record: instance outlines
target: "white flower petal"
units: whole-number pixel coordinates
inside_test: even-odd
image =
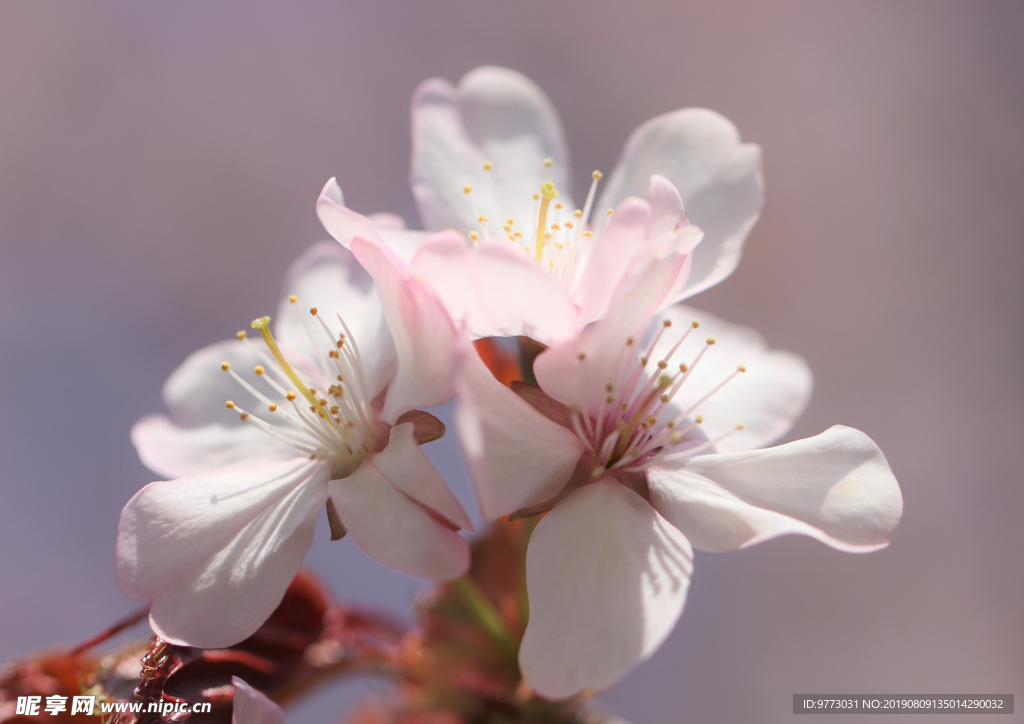
[[[380,418],[391,424],[405,411],[442,404],[454,396],[453,380],[457,362],[457,334],[451,319],[441,302],[426,284],[414,275],[410,267],[385,246],[373,244],[362,239],[354,239],[352,245],[353,253],[375,281],[378,296],[394,342],[398,361],[396,373],[389,386]]]
[[[651,174],[660,174],[668,178],[678,189],[690,221],[704,230],[704,238],[694,251],[693,265],[687,284],[679,299],[690,296],[717,283],[729,275],[737,266],[745,239],[760,213],[763,191],[760,148],[754,144],[741,143],[738,131],[732,123],[711,110],[690,108],[662,115],[650,120],[635,130],[628,140],[596,208],[601,209],[613,207],[630,195],[642,196],[647,191]]]
[[[284,724],[285,719],[283,709],[260,691],[254,688],[237,676],[232,676],[232,683],[234,688],[232,724]]]
[[[512,217],[519,226],[526,227],[532,215],[532,198],[545,180],[552,180],[563,195],[560,199],[570,210],[573,204],[568,198],[568,155],[560,122],[549,100],[533,82],[516,71],[497,67],[480,67],[465,75],[456,89],[442,79],[429,79],[418,88],[412,100],[412,131],[413,149],[411,182],[425,228],[432,230],[455,228],[464,233],[479,228],[477,214],[488,214],[495,230]],[[553,158],[553,167],[544,168],[543,159]],[[471,198],[462,191],[467,184],[473,188]],[[484,172],[483,163],[493,162],[493,169]]]
[[[702,431],[710,440],[731,433],[716,446],[716,452],[737,452],[766,446],[783,436],[803,412],[810,398],[813,382],[809,367],[804,359],[787,351],[769,349],[766,340],[754,329],[731,324],[704,312],[676,304],[657,316],[651,326],[650,335],[666,320],[673,322],[654,349],[652,360],[661,360],[696,319],[700,321],[700,327],[692,331],[669,361],[668,371],[675,372],[679,363],[692,363],[710,335],[717,340],[695,367],[661,418],[666,421],[689,409],[742,364],[747,371],[736,376],[692,413],[703,415]],[[744,425],[742,430],[734,431],[737,424]]]
[[[337,315],[341,316],[350,330],[362,358],[370,399],[374,399],[390,382],[397,370],[396,350],[372,278],[358,262],[350,251],[333,242],[322,242],[313,246],[294,262],[286,275],[283,289],[284,293],[274,323],[278,340],[289,355],[294,350],[308,359],[326,363],[326,349],[333,349],[337,338],[329,339],[321,326],[310,314],[310,308],[317,308],[321,317],[336,335],[344,332]],[[290,302],[290,295],[298,297],[295,303]]]
[[[174,425],[165,415],[149,415],[136,422],[131,431],[131,439],[143,464],[151,470],[168,478],[175,478],[225,467],[241,465],[250,466],[265,462],[293,459],[297,454],[295,449],[276,440],[251,425],[232,427],[215,424],[192,428],[185,428]]]
[[[413,500],[391,483],[378,466],[380,455],[367,457],[351,476],[330,481],[329,486],[331,498],[342,522],[355,544],[371,558],[394,569],[418,577],[436,580],[451,580],[464,574],[469,565],[469,548],[465,540],[450,526],[436,518],[419,503]],[[390,473],[395,473],[386,462],[382,467]]]
[[[311,543],[317,514],[327,498],[328,465],[301,459],[190,476],[171,481],[151,483],[134,496],[122,511],[118,529],[116,578],[120,588],[132,600],[153,600],[149,621],[155,633],[171,643],[217,649],[235,644],[253,634],[277,607]]]
[[[569,295],[558,281],[540,269],[531,259],[499,244],[483,244],[477,249],[469,250],[460,236],[441,233],[422,245],[412,261],[412,267],[430,283],[454,319],[463,322],[472,337],[525,335],[546,344],[569,337],[578,330],[579,312]]]
[[[258,347],[265,349],[261,340],[252,340],[249,344],[233,339],[206,346],[189,355],[164,383],[163,398],[174,424],[184,427],[196,427],[211,424],[233,427],[241,425],[239,415],[226,409],[225,402],[233,399],[242,409],[257,410],[262,404],[240,386],[220,365],[227,361],[235,371],[250,378],[254,368],[264,362],[257,352]]]
[[[866,552],[885,547],[902,514],[902,494],[882,451],[866,434],[848,427],[834,426],[820,435],[770,449],[700,456],[670,465],[652,466],[647,472],[652,503],[671,523],[683,531],[697,549],[719,551],[747,547],[781,535],[797,533],[807,535],[842,551]]]
[[[457,386],[459,396],[456,417],[460,440],[475,487],[481,511],[486,519],[494,519],[510,514],[521,508],[546,501],[558,494],[569,480],[585,448],[576,435],[538,412],[517,395],[494,378],[475,353],[466,355]]]
[[[531,537],[526,562],[530,617],[518,656],[525,681],[545,697],[556,699],[567,698],[586,688],[601,689],[616,683],[633,665],[651,655],[668,636],[682,611],[692,570],[692,550],[685,537],[634,492],[608,478],[577,490],[541,519]]]
[[[374,456],[374,465],[394,486],[407,495],[443,517],[455,527],[472,530],[472,525],[461,505],[420,448],[414,437],[414,423],[404,423],[392,427],[388,444],[382,452]]]

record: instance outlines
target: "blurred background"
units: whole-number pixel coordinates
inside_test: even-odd
[[[187,354],[274,310],[281,276],[291,260],[324,234],[313,211],[317,193],[336,174],[350,206],[363,212],[392,211],[419,225],[408,184],[408,102],[414,87],[429,75],[456,80],[479,64],[504,64],[525,72],[543,87],[563,115],[580,198],[593,168],[610,171],[630,130],[654,115],[684,106],[707,106],[724,114],[765,151],[766,205],[736,274],[692,304],[762,331],[773,345],[803,354],[816,374],[815,398],[791,437],[810,436],[837,422],[859,427],[880,443],[903,487],[906,513],[889,549],[869,556],[844,555],[807,539],[788,538],[739,553],[699,555],[685,616],[665,646],[602,699],[633,724],[742,721],[790,722],[793,693],[983,694],[1024,693],[1024,464],[1022,460],[1024,257],[1024,5],[1012,2],[568,3],[372,2],[83,2],[8,0],[0,4],[0,550],[0,660],[92,635],[135,607],[115,586],[112,551],[120,508],[152,476],[138,462],[127,436],[133,420],[161,408],[160,385]],[[331,544],[324,524],[308,560],[342,599],[375,602],[406,616],[421,584],[369,562],[348,542]],[[288,713],[290,724],[336,721],[360,693],[379,684],[358,682],[326,691]],[[469,489],[450,435],[433,453],[468,501]]]

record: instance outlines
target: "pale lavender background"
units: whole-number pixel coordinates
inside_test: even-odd
[[[416,215],[407,183],[408,99],[417,82],[432,74],[454,79],[482,62],[515,66],[539,81],[562,111],[580,182],[594,167],[609,171],[628,132],[650,116],[685,105],[704,105],[724,113],[766,152],[767,205],[736,275],[696,301],[699,306],[762,330],[773,344],[806,355],[816,374],[815,398],[794,433],[803,437],[840,422],[864,429],[882,446],[902,484],[907,511],[888,551],[863,557],[840,554],[807,539],[786,539],[742,553],[699,556],[685,616],[664,648],[604,698],[633,723],[750,721],[789,722],[792,693],[1013,693],[1024,696],[1022,403],[1024,214],[1024,7],[1017,3],[511,3],[375,3],[70,2],[6,0],[0,5],[0,461],[0,659],[84,637],[135,606],[117,591],[111,568],[119,507],[151,477],[136,460],[126,434],[135,417],[160,409],[159,385],[185,355],[273,309],[284,266],[322,234],[312,208],[323,181],[336,173],[353,208]],[[407,611],[418,584],[370,564],[348,544],[331,545],[322,529],[310,560],[344,598],[357,596]],[[361,687],[349,686],[320,696],[289,715],[293,723],[333,721]]]

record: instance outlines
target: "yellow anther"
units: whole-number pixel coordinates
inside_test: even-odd
[[[254,369],[255,374],[259,376],[264,375],[265,371],[264,367],[260,365],[257,365]]]
[[[479,234],[475,231],[471,231],[468,236],[471,241],[476,242],[479,240]]]
[[[595,180],[600,180],[603,176],[602,172],[598,171],[600,170],[596,170],[592,172],[592,179]]]
[[[680,372],[686,373],[688,369],[688,365],[685,363],[680,363],[679,368]]]
[[[464,194],[469,195],[472,191],[472,187],[469,185],[463,186],[463,190]]]
[[[481,214],[478,218],[478,223],[482,224],[482,225],[487,223],[488,219],[488,218],[485,214]]]
[[[489,161],[485,161],[483,164],[483,170],[488,171],[492,169],[493,169],[493,163]]]
[[[241,341],[242,340],[246,339],[247,335],[245,331],[241,330],[236,333],[236,338]]]
[[[293,391],[288,391],[286,395],[286,399],[290,401],[294,401],[296,398],[296,393]]]
[[[612,216],[615,213],[613,208],[609,208],[606,213],[608,217]]]
[[[513,226],[514,224],[514,220],[513,218],[509,218],[507,221],[507,223],[509,226]]]
[[[340,356],[339,352],[335,350],[331,350],[329,353],[329,357],[334,359],[338,359],[341,357]]]
[[[313,316],[317,316],[318,312],[318,310],[315,306],[310,309],[310,314]]]
[[[240,415],[240,419],[241,421],[245,421],[250,417],[249,413],[243,413],[241,414]]]
[[[743,373],[747,372],[746,371],[746,366],[741,364],[737,366],[737,371]]]
[[[310,389],[309,387],[309,392],[314,395],[318,394],[316,389],[311,387]]]
[[[543,165],[545,168],[549,168],[553,166],[554,162],[553,158],[548,157],[543,160]]]
[[[666,388],[672,385],[672,379],[666,375],[662,375],[659,379],[657,385],[660,388]]]
[[[338,374],[336,378],[339,382],[343,382],[344,381],[342,375]]]
[[[578,219],[582,217],[582,212],[579,208],[574,211],[574,217]]]
[[[556,223],[552,223],[550,227],[553,231],[557,231],[561,229],[560,225]]]
[[[677,432],[672,432],[669,437],[672,444],[678,444],[682,439],[682,435]]]
[[[505,232],[507,233],[511,233],[512,228],[511,226],[506,224],[502,227]]]
[[[569,229],[570,229],[574,228],[574,224],[570,221],[566,221],[565,223],[565,227]]]
[[[695,319],[693,319],[691,323],[692,327],[694,329],[698,328],[700,324],[699,320]]]
[[[740,431],[744,429],[744,425],[742,423],[738,423],[737,425],[736,423],[735,429],[738,431]]]
[[[235,408],[235,404],[233,401],[229,400],[224,404],[226,404],[226,408],[230,410]]]
[[[657,363],[657,366],[661,369],[666,369],[668,365],[666,361],[662,360]]]
[[[559,210],[563,208],[563,204],[560,202],[556,202],[555,208],[557,209],[555,210]]]
[[[222,362],[221,367],[222,371],[228,371],[230,368],[230,363],[225,361],[226,362]]]
[[[276,412],[277,408],[276,404],[271,403],[271,404],[267,405],[270,412]]]
[[[523,236],[521,232],[516,231],[513,235],[516,238],[522,238],[522,236]]]
[[[706,340],[706,344],[710,346],[715,344],[716,342],[715,337],[713,336],[709,336]]]
[[[332,406],[330,409],[330,413],[333,415],[337,415],[339,411],[339,406]]]
[[[695,423],[700,424],[702,423],[704,419],[703,416],[698,414],[695,418]]]
[[[546,181],[541,186],[540,192],[543,197],[548,199],[552,199],[558,196],[558,192],[555,185],[552,181]]]
[[[290,303],[296,303],[298,298],[297,295],[290,295],[289,298]]]
[[[319,401],[319,405],[322,407],[326,407],[327,405],[327,400],[325,399],[320,399]]]
[[[538,193],[534,193],[533,196],[533,200],[539,200],[540,196]]]
[[[583,237],[588,238],[592,237],[592,232],[588,231],[584,231],[582,234]]]

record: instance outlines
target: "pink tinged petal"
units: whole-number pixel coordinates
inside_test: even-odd
[[[456,89],[442,79],[429,79],[418,88],[412,100],[412,135],[413,145],[411,183],[425,227],[433,231],[452,227],[464,232],[478,228],[477,213],[489,215],[496,230],[509,218],[526,227],[532,214],[532,196],[546,180],[552,180],[563,195],[560,199],[570,209],[572,204],[568,197],[568,156],[559,117],[543,92],[525,76],[503,67],[480,67],[465,75]],[[462,191],[467,184],[473,188],[472,200]],[[544,168],[543,159],[553,158],[553,167]],[[492,162],[492,170],[483,171],[484,162]]]
[[[350,248],[352,240],[358,237],[377,244],[385,243],[379,231],[369,219],[353,211],[345,206],[341,190],[332,176],[322,190],[316,205],[317,215],[325,229],[340,243],[346,248]]]
[[[680,298],[690,296],[717,283],[729,275],[736,267],[747,235],[759,216],[763,195],[760,148],[756,145],[741,143],[738,131],[729,120],[707,109],[683,109],[657,117],[640,126],[630,137],[602,195],[598,209],[613,207],[629,196],[646,192],[651,174],[661,174],[672,182],[678,190],[691,222],[703,229],[704,238],[694,251],[693,269]]]
[[[294,351],[323,366],[329,363],[327,355],[344,329],[337,318],[341,315],[352,334],[361,356],[370,398],[375,398],[388,384],[395,375],[398,362],[395,348],[373,280],[350,251],[332,242],[323,242],[314,245],[293,263],[285,278],[282,297],[274,323],[278,339],[287,354]],[[314,306],[335,336],[330,340],[321,326],[309,313]],[[333,378],[337,371],[328,365],[327,379]],[[298,299],[294,304],[288,298],[294,294]]]
[[[588,321],[600,317],[606,312],[613,292],[633,261],[642,254],[647,245],[649,228],[651,224],[651,207],[647,202],[637,198],[629,198],[622,203],[603,229],[594,240],[575,297],[581,309],[581,316]]]
[[[234,686],[232,724],[284,724],[285,719],[283,709],[260,691],[254,688],[237,676],[232,676],[232,685]]]
[[[708,438],[715,439],[729,433],[716,447],[716,452],[735,452],[767,446],[783,436],[804,411],[811,395],[813,384],[812,374],[804,358],[785,351],[769,349],[767,342],[756,330],[731,324],[704,312],[677,304],[658,315],[652,331],[664,320],[673,322],[655,348],[652,360],[661,360],[696,318],[700,323],[699,328],[691,332],[670,360],[669,370],[675,370],[680,362],[690,363],[704,346],[707,338],[712,335],[717,342],[701,359],[662,416],[664,422],[690,408],[743,364],[746,372],[737,375],[691,414],[702,414],[704,420],[700,428]],[[743,430],[735,431],[736,424],[744,425]]]
[[[381,417],[392,425],[401,414],[410,410],[442,404],[454,396],[453,378],[457,361],[457,334],[451,319],[438,298],[421,280],[415,277],[411,269],[387,248],[358,239],[351,244],[355,256],[374,279],[377,291],[397,352],[397,371],[389,386]]]
[[[682,612],[692,571],[692,551],[687,539],[636,493],[608,478],[577,490],[541,519],[531,537],[525,565],[531,614],[518,656],[525,681],[543,696],[553,699],[567,698],[587,688],[600,690],[617,682],[638,662],[650,656],[665,640]]]
[[[472,525],[461,505],[420,448],[414,436],[414,423],[404,423],[395,426],[391,429],[389,442],[385,449],[374,457],[374,464],[383,476],[402,492],[443,517],[455,528],[472,530]]]
[[[344,526],[357,546],[370,557],[382,564],[410,575],[433,580],[451,580],[464,574],[469,565],[469,547],[465,540],[447,523],[398,488],[389,475],[402,485],[423,494],[426,487],[423,482],[410,480],[406,477],[417,472],[408,462],[381,461],[382,454],[369,456],[350,477],[330,481],[329,486],[331,498]]]
[[[744,548],[784,534],[805,534],[837,549],[849,552],[869,552],[885,547],[901,516],[903,507],[901,490],[880,448],[865,434],[849,427],[835,426],[817,436],[766,450],[699,456],[683,462],[652,467],[647,472],[652,504],[700,550],[721,551]]]
[[[588,326],[576,337],[552,346],[537,357],[534,363],[534,373],[541,388],[550,396],[568,406],[596,412],[607,394],[607,385],[618,391],[628,384],[645,349],[640,343],[654,315],[681,274],[685,274],[689,256],[674,253],[662,258],[645,253],[634,261],[616,287],[604,319]]]
[[[652,174],[649,180],[648,193],[648,199],[651,210],[651,224],[650,235],[654,237],[674,232],[680,227],[688,222],[684,210],[684,205],[677,189],[670,180],[658,174]]]
[[[242,425],[237,414],[226,409],[225,402],[230,399],[236,402],[243,410],[258,410],[262,404],[240,386],[221,366],[223,362],[228,362],[232,368],[251,379],[251,373],[256,365],[263,364],[263,359],[258,355],[256,345],[263,345],[259,340],[248,344],[235,340],[225,340],[200,349],[193,353],[170,375],[163,387],[163,399],[170,412],[170,418],[177,425],[184,427],[196,427],[215,423],[231,427]]]
[[[134,496],[123,509],[118,527],[116,576],[119,587],[132,600],[153,600],[149,621],[156,634],[172,643],[209,648],[221,648],[238,643],[256,631],[277,607],[312,541],[317,513],[325,505],[330,465],[301,459],[189,476],[174,481],[151,483]]]
[[[174,425],[165,415],[149,415],[136,422],[131,431],[131,439],[143,464],[156,473],[170,479],[225,467],[243,465],[249,466],[265,462],[294,459],[297,455],[295,449],[276,440],[251,425],[231,427],[215,424],[192,428],[185,428]]]
[[[430,283],[454,319],[463,322],[473,337],[526,335],[545,343],[569,337],[579,329],[579,313],[569,295],[558,281],[541,270],[532,260],[517,252],[498,244],[485,244],[474,250],[467,248],[461,236],[454,233],[436,235],[421,247],[412,262],[413,269]]]
[[[460,439],[484,518],[494,519],[510,514],[519,509],[547,501],[557,495],[569,480],[585,447],[575,434],[535,410],[515,393],[494,379],[477,355],[467,354],[458,383],[459,400],[456,415]]]

